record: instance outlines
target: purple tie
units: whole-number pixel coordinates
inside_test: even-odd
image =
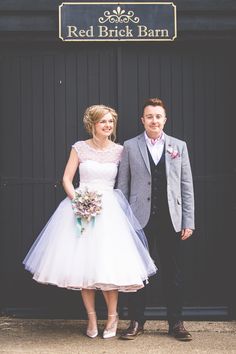
[[[152,146],[153,145],[155,145],[158,140],[159,139],[151,139]]]

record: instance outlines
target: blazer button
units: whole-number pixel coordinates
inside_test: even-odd
[[[151,182],[149,180],[148,185],[151,185]]]
[[[150,201],[150,197],[148,197],[147,200]]]

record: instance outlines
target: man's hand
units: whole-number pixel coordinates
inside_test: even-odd
[[[193,230],[191,229],[185,228],[187,229],[183,229],[181,232],[181,240],[185,240],[189,238],[193,233]]]

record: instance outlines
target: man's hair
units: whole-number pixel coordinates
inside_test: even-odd
[[[146,100],[143,106],[143,114],[144,112],[145,107],[150,106],[161,106],[165,111],[166,112],[165,106],[162,100],[158,98],[150,98]]]

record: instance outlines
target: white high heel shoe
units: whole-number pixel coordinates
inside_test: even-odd
[[[119,317],[118,319],[118,314],[114,314],[112,315],[108,315],[108,317],[113,317],[115,318],[111,325],[107,328],[104,329],[103,334],[103,339],[106,339],[111,338],[116,336],[117,329],[118,323]]]
[[[88,329],[87,327],[86,334],[89,338],[93,338],[97,337],[98,333],[98,331],[97,327],[94,329]],[[91,312],[87,313],[88,317],[90,315],[95,315],[96,317],[96,312]]]

